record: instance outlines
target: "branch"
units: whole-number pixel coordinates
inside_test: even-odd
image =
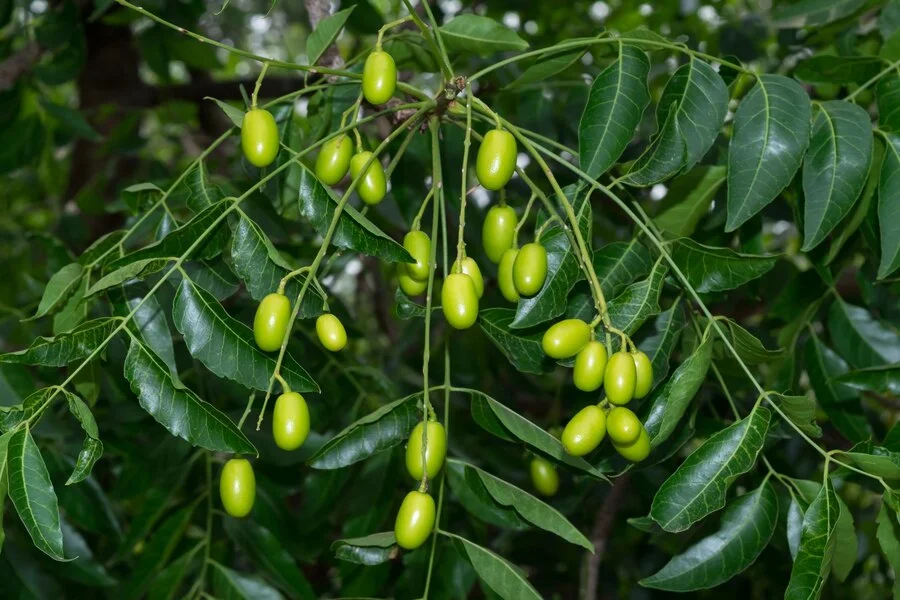
[[[35,41],[31,41],[23,47],[17,52],[0,63],[0,91],[4,91],[12,88],[18,78],[33,67],[41,57],[43,53],[42,47]]]
[[[605,552],[607,543],[617,512],[625,497],[630,481],[628,475],[623,475],[616,480],[596,514],[591,536],[591,541],[595,547],[595,553],[586,555],[584,563],[584,579],[581,588],[581,599],[586,600],[594,600],[597,596],[599,580],[599,567]]]

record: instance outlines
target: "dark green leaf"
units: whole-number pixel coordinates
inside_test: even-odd
[[[475,471],[465,469],[464,463],[449,460],[446,465],[446,477],[456,500],[470,515],[485,523],[497,526],[505,530],[522,531],[530,527],[529,523],[522,518],[513,508],[504,506],[497,502],[489,493]]]
[[[715,195],[726,179],[727,169],[723,166],[709,166],[696,169],[684,177],[692,177],[695,172],[701,171],[702,173],[692,191],[681,200],[657,216],[654,221],[659,229],[676,237],[690,236],[702,218],[708,213]],[[674,189],[682,179],[677,179],[668,192],[671,196]]]
[[[445,532],[440,532],[452,539],[457,550],[461,555],[468,559],[479,577],[492,591],[505,600],[522,600],[533,599],[540,600],[541,596],[530,584],[519,569],[491,551],[459,536]]]
[[[240,286],[240,282],[224,260],[215,260],[213,261],[190,261],[183,265],[184,270],[195,284],[212,294],[217,300],[222,301],[231,297],[237,292]],[[312,292],[314,288],[311,286],[308,291]]]
[[[45,142],[47,136],[41,120],[37,114],[17,119],[10,124],[4,124],[4,138],[13,141],[0,148],[0,175],[31,165],[38,161],[44,148]]]
[[[749,282],[762,276],[773,268],[778,258],[777,256],[752,255],[738,253],[728,248],[713,247],[700,244],[688,238],[681,238],[673,242],[672,258],[676,262],[691,286],[701,293],[724,291],[740,287]]]
[[[16,352],[0,355],[0,362],[59,367],[64,366],[76,360],[86,358],[110,336],[118,324],[118,320],[111,318],[99,318],[84,323],[71,332],[53,337],[40,337],[26,349]]]
[[[75,136],[83,138],[90,141],[98,141],[102,139],[99,133],[93,128],[79,111],[63,105],[53,103],[45,98],[41,98],[41,105],[56,122],[59,128]]]
[[[59,308],[76,290],[81,283],[84,272],[82,265],[78,263],[71,263],[63,267],[52,276],[46,286],[37,310],[35,314],[27,320],[37,319]]]
[[[225,198],[225,194],[219,187],[210,181],[207,170],[204,163],[200,162],[187,177],[185,182],[188,190],[188,196],[187,203],[191,210],[198,213],[219,202]]]
[[[199,566],[198,553],[203,547],[203,542],[197,544],[191,549],[182,554],[179,558],[173,561],[154,577],[150,584],[148,596],[148,600],[170,600],[176,596],[188,574]]]
[[[87,290],[87,297],[89,297],[132,280],[142,280],[164,269],[169,262],[177,256],[169,258],[151,258],[139,260],[127,264],[107,274],[101,278]]]
[[[315,65],[323,54],[337,37],[355,7],[356,6],[352,6],[346,9],[329,16],[319,22],[315,29],[309,36],[306,44],[307,60],[309,65]]]
[[[878,271],[878,278],[882,279],[894,272],[900,265],[900,202],[900,135],[888,135],[886,149],[879,180],[879,196],[878,213],[880,228],[881,250],[881,260]]]
[[[669,367],[669,359],[674,349],[681,332],[685,324],[684,312],[679,301],[675,301],[669,309],[657,316],[654,325],[655,333],[642,341],[639,345],[639,349],[645,353],[650,358],[653,369],[653,383],[654,387],[659,383],[664,380],[668,373]]]
[[[821,26],[851,15],[866,4],[866,0],[801,0],[791,4],[785,4],[772,13],[772,20],[774,25],[781,28],[796,28]]]
[[[838,299],[832,303],[828,317],[828,328],[837,351],[855,367],[862,368],[885,365],[900,362],[900,336],[889,326],[875,319],[863,308],[852,305]]]
[[[136,565],[130,575],[124,598],[130,600],[142,597],[148,585],[154,576],[161,571],[173,554],[184,536],[198,502],[197,500],[181,508],[166,518],[150,538],[140,556]]]
[[[835,539],[833,559],[831,565],[835,577],[840,581],[845,581],[856,561],[858,550],[858,541],[856,536],[852,512],[839,495],[835,494],[840,511],[834,532]]]
[[[658,261],[646,279],[628,286],[622,293],[611,300],[608,304],[608,314],[614,326],[629,335],[635,333],[646,320],[661,311],[659,304],[659,298],[667,268],[662,261]]]
[[[866,418],[862,412],[857,393],[851,387],[835,382],[832,378],[847,372],[849,369],[845,361],[813,335],[807,343],[805,351],[805,362],[811,385],[815,393],[817,401],[840,432],[851,441],[860,442],[870,437],[871,430]]]
[[[649,272],[652,264],[648,250],[635,237],[629,242],[614,242],[606,245],[593,253],[592,262],[596,274],[600,282],[603,293],[606,298],[614,298],[623,288]]]
[[[819,493],[810,505],[803,518],[800,541],[797,556],[794,562],[788,587],[785,593],[785,600],[807,600],[819,597],[829,571],[834,545],[834,533],[839,514],[839,506],[830,478],[827,478]]]
[[[719,327],[724,329],[725,334],[741,360],[747,364],[763,364],[781,358],[784,354],[784,349],[768,350],[760,340],[737,323],[731,319],[719,317],[717,321]],[[725,356],[730,357],[730,351],[722,350]]]
[[[230,538],[248,554],[253,562],[267,573],[274,583],[291,597],[306,600],[314,600],[316,596],[310,584],[291,556],[283,547],[271,532],[252,520],[239,520],[227,517],[224,522],[225,529]]]
[[[853,447],[858,451],[843,452],[842,456],[848,458],[853,464],[871,474],[885,479],[894,480],[900,479],[900,453],[890,451],[883,447],[867,445],[863,447]]]
[[[64,390],[68,406],[70,412],[77,420],[86,434],[85,440],[77,458],[75,467],[65,485],[71,485],[82,481],[89,476],[95,462],[103,455],[103,445],[99,438],[99,431],[93,415],[90,409],[81,398],[74,394]]]
[[[886,499],[882,504],[876,519],[878,525],[876,535],[879,544],[884,555],[891,567],[896,572],[900,572],[900,524],[894,511],[888,505]],[[895,578],[893,586],[894,596],[900,591],[900,579]]]
[[[280,600],[284,597],[274,588],[260,578],[239,573],[228,568],[211,559],[210,564],[212,575],[213,587],[216,593],[216,597],[222,600]]]
[[[889,74],[881,79],[876,86],[876,97],[879,115],[878,122],[883,129],[893,132],[900,132],[900,90],[900,76],[895,72]]]
[[[490,308],[480,311],[478,321],[481,328],[487,336],[507,358],[514,367],[520,371],[527,373],[540,374],[550,368],[551,362],[544,354],[541,343],[543,335],[543,330],[536,330],[527,332],[520,330],[513,330],[509,327],[515,317],[515,310],[504,308]]]
[[[864,83],[877,74],[884,67],[884,62],[876,57],[868,56],[839,56],[827,54],[820,54],[809,58],[799,63],[794,71],[794,76],[801,81],[812,84],[825,84],[829,83],[840,84]]]
[[[439,28],[438,33],[449,51],[463,53],[472,53],[484,56],[503,51],[522,50],[528,47],[528,43],[520,38],[516,33],[490,18],[472,14],[464,14],[454,18]]]
[[[548,52],[529,65],[517,79],[505,87],[505,89],[513,89],[539,82],[551,77],[565,70],[581,58],[588,48],[584,46],[580,47],[563,49],[555,53],[549,51],[554,47],[547,48]],[[576,40],[567,40],[562,43],[570,43]]]
[[[805,433],[810,436],[816,438],[822,436],[822,431],[815,419],[816,407],[815,400],[809,396],[786,395],[770,392],[769,396],[773,398],[778,405],[791,421]]]
[[[383,563],[395,557],[399,551],[396,544],[396,540],[393,532],[381,532],[358,538],[336,540],[331,546],[337,559],[370,566]]]
[[[835,378],[837,383],[845,385],[852,388],[877,394],[900,396],[900,365],[894,365],[858,370],[843,374]]]
[[[244,113],[244,111],[226,102],[210,97],[206,97],[203,99],[213,101],[226,115],[235,127],[241,129]]]

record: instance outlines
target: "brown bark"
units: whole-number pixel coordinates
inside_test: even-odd
[[[599,581],[599,568],[602,561],[617,513],[627,493],[629,485],[629,474],[617,478],[596,514],[591,534],[591,541],[595,547],[595,553],[586,555],[584,566],[584,577],[581,596],[583,600],[593,600],[597,597]]]

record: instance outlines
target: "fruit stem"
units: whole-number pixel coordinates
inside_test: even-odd
[[[554,223],[558,223],[565,230],[565,225],[558,216],[554,214],[549,217],[538,229],[535,233],[535,242],[539,242],[542,236],[545,231],[550,225]],[[517,232],[513,239],[517,240]]]
[[[283,295],[287,283],[290,279],[307,271],[311,268],[307,265],[290,272],[281,279],[276,293]]]
[[[476,104],[488,115],[494,120],[495,125],[497,130],[503,130],[503,125],[498,114],[491,109],[482,101],[477,97],[467,92],[467,97],[471,97],[472,101]],[[469,88],[469,84],[467,81],[467,91]]]
[[[291,393],[291,389],[290,387],[280,374],[276,372],[274,375],[275,378],[279,383],[282,387],[284,394]]]
[[[415,231],[419,229],[420,225],[421,219],[427,206],[434,194],[434,186],[428,192],[419,209],[412,223],[411,230]]]
[[[471,144],[472,122],[472,103],[466,103],[466,128],[463,147],[463,155],[461,171],[461,194],[459,216],[457,255],[457,263],[461,269],[462,263],[466,256],[465,251],[464,228],[465,230],[465,216],[467,196],[467,187],[466,187],[468,164],[469,152]],[[465,89],[466,97],[471,97],[471,87],[467,81]]]
[[[413,20],[413,15],[409,15],[390,22],[386,24],[379,29],[375,47],[375,51],[381,51],[383,35],[387,31],[392,28]]]
[[[241,430],[246,419],[249,415],[252,409],[253,404],[255,400],[256,390],[250,394],[248,399],[247,404],[240,420],[237,427]]]
[[[443,76],[447,79],[451,78],[453,73],[449,58],[439,33],[437,24],[428,2],[424,2],[423,5],[432,27],[432,31],[429,33],[429,27],[423,22],[410,2],[410,0],[402,0],[410,14],[409,16],[420,30],[427,43],[431,46],[433,53],[439,60]]]
[[[269,66],[269,62],[263,62],[259,75],[255,83],[255,86],[251,98],[251,109],[257,109],[257,101],[258,95],[261,85]]]
[[[518,235],[521,228],[528,218],[533,205],[537,197],[537,193],[533,192],[527,204],[522,216],[514,230],[513,241],[512,248],[517,247]],[[501,199],[501,207],[504,203]]]

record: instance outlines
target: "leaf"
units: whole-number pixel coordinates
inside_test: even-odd
[[[59,270],[51,277],[45,288],[36,313],[25,321],[29,321],[40,318],[57,309],[72,295],[81,283],[84,270],[80,263],[70,263]]]
[[[895,271],[900,265],[900,135],[887,135],[886,140],[886,150],[880,173],[878,193],[879,194],[878,215],[880,227],[881,251],[881,260],[878,270],[878,278],[883,279]]]
[[[518,78],[503,88],[507,90],[514,89],[540,82],[564,71],[581,58],[587,50],[587,45],[582,47],[561,49],[557,52],[552,52],[553,47],[546,48],[546,53],[530,64]],[[586,40],[586,38],[576,38],[562,42],[567,44],[577,40]]]
[[[704,381],[711,362],[712,337],[704,337],[700,345],[675,371],[670,379],[650,396],[647,402],[648,410],[641,420],[649,435],[651,447],[656,448],[668,439],[675,430]]]
[[[324,53],[337,37],[350,15],[356,7],[351,5],[349,8],[338,12],[323,19],[319,22],[315,29],[307,38],[306,50],[308,63],[310,65],[315,65]]]
[[[859,390],[884,395],[893,395],[900,396],[900,364],[857,370],[843,374],[835,378],[835,382]]]
[[[521,600],[534,599],[538,600],[542,598],[522,574],[520,570],[493,552],[457,535],[442,531],[442,534],[451,538],[458,552],[469,561],[479,577],[495,594],[506,600]]]
[[[7,462],[9,491],[9,496],[19,516],[37,548],[55,560],[65,561],[58,503],[57,498],[46,466],[38,448],[31,435],[30,429],[26,426],[8,434]]]
[[[816,410],[816,404],[813,398],[809,396],[786,395],[772,392],[769,392],[769,396],[775,399],[776,402],[789,419],[806,434],[815,438],[821,437],[822,431],[815,418]]]
[[[878,122],[885,131],[896,132],[900,131],[900,108],[898,108],[898,100],[900,100],[900,75],[895,72],[882,78],[878,83],[876,87],[876,100],[878,108]]]
[[[203,543],[198,543],[191,549],[185,552],[177,559],[173,561],[164,569],[154,576],[151,581],[147,600],[170,600],[176,596],[188,574],[196,569],[200,562],[197,558],[198,552],[203,547]]]
[[[75,466],[72,473],[68,479],[66,485],[74,484],[82,481],[90,475],[93,465],[103,454],[103,445],[99,438],[99,431],[93,415],[90,409],[79,396],[64,390],[69,410],[79,423],[86,434],[85,440],[77,458]]]
[[[802,524],[801,535],[797,556],[794,561],[790,579],[785,595],[785,600],[805,600],[819,598],[829,571],[834,544],[834,532],[839,514],[838,502],[830,478],[826,478],[825,483],[805,513]]]
[[[763,364],[781,358],[784,354],[784,350],[780,348],[775,350],[768,350],[759,339],[731,319],[723,317],[717,317],[717,321],[720,327],[724,326],[726,336],[742,361],[748,364]],[[722,351],[725,356],[730,356],[729,352]]]
[[[868,56],[839,56],[827,54],[819,54],[802,61],[797,65],[794,71],[794,76],[801,81],[812,84],[823,84],[827,83],[844,84],[861,84],[878,74],[884,65],[883,61],[876,57]]]
[[[547,273],[544,285],[536,295],[530,298],[521,298],[518,304],[515,318],[509,328],[516,329],[531,327],[543,323],[564,313],[566,309],[568,296],[577,281],[583,277],[579,259],[571,246],[567,232],[570,227],[565,227],[557,220],[547,227],[541,237],[541,242],[547,253]],[[584,239],[590,240],[593,217],[587,193],[583,195],[572,203],[580,231]]]
[[[472,14],[464,14],[454,18],[439,28],[438,32],[448,50],[453,52],[477,54],[481,56],[487,56],[497,52],[520,50],[528,48],[529,44],[520,38],[516,33],[490,18]]]
[[[408,437],[415,425],[421,421],[421,403],[422,393],[418,392],[392,402],[361,418],[348,426],[323,445],[308,461],[309,465],[318,469],[336,469],[345,467],[365,459],[376,453],[399,444]]]
[[[900,572],[900,525],[895,514],[888,505],[888,501],[883,501],[876,519],[877,524],[876,537],[883,553],[889,564],[895,573]],[[893,587],[895,597],[900,588],[900,581],[895,576]]]
[[[8,494],[9,487],[8,470],[8,449],[9,441],[14,432],[11,431],[0,435],[0,552],[2,550],[5,539],[5,532],[2,526],[2,521],[5,512],[6,498]]]
[[[724,122],[728,107],[729,93],[724,81],[709,64],[692,57],[688,63],[678,68],[667,83],[658,104],[656,117],[659,131],[646,150],[635,162],[624,179],[625,184],[645,186],[664,180],[682,171],[688,171],[702,159],[714,142]]]
[[[873,150],[873,141],[869,116],[862,107],[845,101],[830,101],[822,103],[814,121],[810,146],[804,161],[802,174],[804,195],[804,238],[803,251],[809,251],[823,241],[826,237],[849,212],[865,185]]]
[[[200,162],[191,172],[187,177],[185,181],[188,192],[187,205],[196,213],[200,212],[224,199],[225,195],[219,186],[212,183],[209,179],[208,173],[204,162]]]
[[[478,324],[487,336],[517,370],[525,373],[540,374],[550,368],[551,362],[543,352],[541,341],[543,336],[543,330],[535,330],[527,332],[520,330],[513,330],[509,327],[515,316],[515,310],[504,308],[490,308],[479,311]]]
[[[629,242],[614,242],[606,245],[593,253],[592,262],[596,275],[600,282],[604,297],[613,298],[627,285],[649,273],[650,269],[653,264],[648,251],[635,237]]]
[[[173,317],[175,326],[182,335],[191,355],[201,362],[215,374],[235,381],[248,388],[266,391],[277,369],[277,356],[273,353],[265,353],[256,346],[253,332],[249,327],[231,317],[211,294],[193,284],[189,279],[183,279],[173,303]],[[280,367],[280,373],[292,390],[299,392],[318,392],[319,388],[309,375],[287,352]]]
[[[852,512],[839,495],[835,494],[839,507],[840,513],[835,527],[834,534],[835,539],[833,556],[831,566],[835,577],[840,581],[845,581],[856,561],[858,550],[858,542],[855,531]]]
[[[842,455],[859,468],[873,475],[891,480],[900,480],[900,453],[891,451],[882,447],[867,445],[860,447],[855,446],[856,451],[843,452]]]
[[[837,351],[855,367],[860,368],[871,367],[900,362],[900,336],[887,325],[876,320],[863,308],[852,305],[838,299],[832,303],[828,317],[828,329]]]
[[[664,380],[668,373],[669,365],[669,359],[674,349],[680,334],[685,324],[684,313],[680,305],[680,301],[676,300],[669,309],[657,316],[654,325],[655,334],[647,337],[639,345],[639,349],[649,356],[653,369],[653,383],[654,387]]]
[[[125,265],[107,274],[101,278],[88,289],[86,296],[89,297],[132,280],[142,280],[164,269],[168,263],[176,257],[168,258],[151,258],[139,260]]]
[[[719,529],[714,533],[700,540],[673,558],[657,573],[640,581],[642,586],[676,592],[684,592],[712,588],[727,581],[753,564],[768,544],[775,530],[778,520],[778,499],[770,483],[765,483],[758,488],[732,501],[724,512]]]
[[[101,267],[114,258],[112,250],[116,248],[126,234],[126,230],[115,230],[102,236],[92,243],[81,255],[78,259],[79,264],[86,266],[92,265]]]
[[[662,261],[658,261],[646,279],[628,286],[622,293],[611,300],[608,304],[608,314],[614,326],[629,335],[634,334],[648,318],[660,312],[659,298],[667,268]]]
[[[40,100],[40,104],[53,119],[58,127],[74,136],[95,142],[99,141],[103,138],[89,123],[84,117],[81,112],[67,106],[54,103],[42,97]]]
[[[450,459],[449,461],[463,466],[468,474],[469,470],[478,477],[492,498],[502,506],[514,508],[516,512],[531,524],[544,530],[555,534],[569,542],[587,549],[593,553],[595,547],[580,531],[561,514],[552,507],[519,488],[503,480],[496,477],[473,465]]]
[[[714,434],[692,453],[662,485],[653,499],[650,515],[664,530],[671,532],[683,531],[702,518],[724,506],[728,489],[735,479],[752,468],[763,446],[769,425],[771,413],[765,407],[757,406],[747,417]]]
[[[392,559],[399,553],[394,532],[379,532],[364,537],[338,540],[332,543],[331,548],[338,559],[369,566],[380,564]]]
[[[222,110],[236,128],[240,129],[243,121],[244,111],[226,102],[208,96],[203,98],[206,100],[211,100]]]
[[[836,382],[831,378],[845,373],[849,370],[845,361],[813,335],[807,342],[805,352],[805,362],[811,385],[815,393],[817,401],[840,432],[848,439],[854,442],[859,442],[868,438],[871,434],[871,429],[865,416],[862,412],[857,393],[850,387]]]
[[[727,169],[723,166],[711,166],[709,167],[700,167],[684,177],[689,177],[696,171],[702,172],[696,185],[683,199],[654,218],[657,228],[674,236],[679,237],[691,236],[700,220],[708,213],[713,200],[717,192],[726,179]],[[675,180],[675,186],[681,180]],[[672,194],[672,188],[668,195]]]
[[[188,276],[197,285],[207,291],[220,301],[226,300],[235,294],[240,289],[240,282],[227,263],[223,260],[216,260],[212,261],[190,261],[184,264],[183,267]]]
[[[130,600],[143,597],[147,587],[154,576],[158,574],[169,560],[184,537],[189,526],[195,509],[202,498],[198,498],[188,505],[180,508],[166,518],[149,539],[139,557],[137,564],[129,575],[128,586],[122,595],[125,600]]]
[[[738,253],[728,248],[705,246],[687,238],[680,238],[673,242],[672,257],[684,274],[691,286],[701,293],[725,291],[737,288],[769,272],[777,262],[778,256],[755,255]]]
[[[649,60],[643,50],[619,43],[617,59],[599,74],[592,84],[584,111],[579,126],[579,152],[581,168],[592,178],[600,178],[620,157],[630,141],[650,100],[650,96],[647,82],[650,66]]]
[[[125,360],[124,373],[140,402],[141,407],[152,416],[172,434],[185,440],[194,445],[210,450],[244,454],[257,455],[256,449],[227,416],[189,390],[177,388],[173,383],[165,364],[148,347],[133,337]]]
[[[343,209],[332,237],[332,245],[339,248],[345,248],[393,263],[411,263],[415,262],[403,247],[387,235],[348,203]],[[315,230],[323,236],[328,232],[338,201],[329,189],[322,185],[309,169],[301,163],[297,163],[301,169],[299,188],[299,209],[301,214],[308,219]]]
[[[506,507],[494,500],[474,471],[466,471],[464,463],[452,461],[447,462],[445,475],[456,500],[468,513],[480,521],[511,531],[523,531],[529,528],[530,524],[526,521],[511,507]]]
[[[811,106],[808,95],[797,82],[781,75],[765,74],[758,77],[757,83],[739,105],[734,117],[734,132],[728,150],[728,190],[726,231],[733,231],[763,209],[790,183],[798,169],[809,143]]]
[[[112,334],[118,324],[118,320],[111,318],[99,318],[84,323],[71,332],[52,337],[39,337],[25,350],[0,355],[0,362],[57,367],[62,367],[74,361],[86,358]]]
[[[531,448],[562,463],[586,473],[596,478],[606,479],[603,473],[582,458],[570,456],[565,451],[559,440],[538,426],[482,392],[472,389],[460,388],[455,390],[469,394],[471,398],[471,412],[476,422],[488,431],[493,433],[492,429],[502,426],[511,435]],[[485,423],[491,421],[495,422],[493,427],[485,427]]]
[[[274,588],[260,578],[239,573],[222,565],[214,560],[210,560],[209,564],[212,569],[212,582],[217,598],[224,600],[282,600],[283,596]]]
[[[781,28],[796,28],[821,26],[851,15],[866,4],[868,0],[801,0],[792,4],[787,4],[782,6],[772,14],[772,21],[775,26]]]

